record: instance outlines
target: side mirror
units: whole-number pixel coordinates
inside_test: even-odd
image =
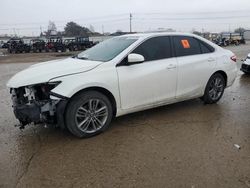
[[[128,55],[128,65],[133,64],[141,63],[145,61],[145,59],[142,55],[133,53],[132,53]]]

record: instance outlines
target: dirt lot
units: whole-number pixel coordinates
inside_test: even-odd
[[[88,139],[78,139],[65,132],[52,128],[45,128],[41,126],[30,126],[21,131],[13,126],[17,123],[12,112],[10,97],[5,85],[8,79],[15,73],[37,61],[42,61],[50,59],[61,58],[65,54],[18,54],[0,58],[0,183],[0,187],[186,187],[194,188],[203,187],[222,187],[229,188],[250,187],[250,76],[243,75],[239,72],[237,79],[233,86],[225,91],[225,95],[219,103],[214,105],[205,105],[198,99],[184,102],[117,118],[107,132],[96,137]],[[229,47],[241,60],[250,52],[250,44],[237,47]],[[241,145],[241,150],[237,149],[234,144]]]

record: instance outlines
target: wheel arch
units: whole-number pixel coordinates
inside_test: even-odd
[[[206,83],[203,88],[203,95],[204,95],[206,87],[206,85],[211,77],[216,74],[218,73],[222,75],[225,80],[226,86],[227,88],[228,83],[227,85],[228,77],[225,71],[221,70],[218,70],[212,74],[211,75],[208,79]]]
[[[227,88],[228,82],[227,84],[228,80],[228,77],[225,71],[221,70],[216,71],[213,75],[212,74],[210,78],[215,74],[217,74],[218,73],[222,75],[225,80],[226,86]]]
[[[117,110],[117,104],[116,100],[114,96],[108,89],[98,86],[91,86],[93,87],[88,87],[80,90],[70,97],[72,98],[68,99],[70,100],[75,96],[81,93],[88,91],[97,91],[101,93],[107,97],[110,101],[112,106],[114,118],[116,116]]]
[[[217,70],[219,71],[214,72],[210,77],[207,83],[205,89],[204,87],[204,92],[202,97],[199,98],[204,101],[205,104],[212,104],[218,102],[222,96],[224,92],[224,90],[227,86],[228,77],[225,71],[221,70]],[[212,99],[208,96],[207,89],[208,85],[211,79],[215,74],[219,74],[224,78],[226,86],[225,84],[225,88],[223,88],[223,91],[221,95],[218,99],[214,100],[216,99]]]

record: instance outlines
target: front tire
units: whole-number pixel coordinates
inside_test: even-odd
[[[113,115],[113,111],[111,103],[107,97],[101,93],[96,91],[87,91],[76,95],[72,99],[67,106],[65,119],[66,125],[70,132],[74,135],[80,138],[85,138],[94,136],[106,130],[109,126],[111,122]]]
[[[202,98],[205,104],[211,104],[216,103],[220,100],[223,95],[226,84],[225,78],[219,73],[214,73],[216,74],[212,75],[207,84],[206,87],[204,95]]]

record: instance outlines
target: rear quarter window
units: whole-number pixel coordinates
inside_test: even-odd
[[[202,53],[204,54],[205,53],[211,53],[215,51],[215,49],[213,47],[206,43],[198,39],[197,40],[199,41]]]

